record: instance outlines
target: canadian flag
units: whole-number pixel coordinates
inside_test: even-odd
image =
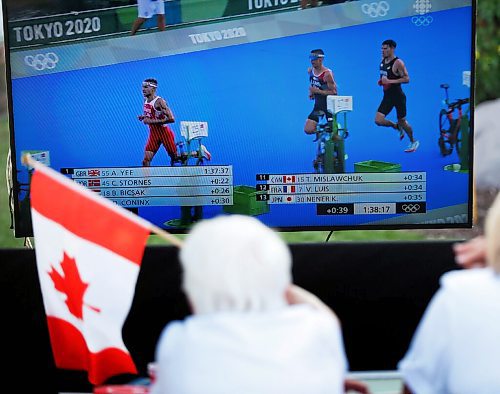
[[[296,178],[293,174],[293,176],[288,175],[284,175],[283,178],[283,183],[294,183]]]
[[[123,341],[121,331],[131,305],[146,241],[152,225],[49,168],[37,163],[31,182],[31,204],[37,266],[54,358],[57,368],[87,371],[89,382],[96,385],[104,382],[111,376],[126,373],[138,373],[134,363]]]

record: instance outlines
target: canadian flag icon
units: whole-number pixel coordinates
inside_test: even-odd
[[[294,183],[296,178],[295,176],[294,176],[287,175],[283,176],[283,183]]]

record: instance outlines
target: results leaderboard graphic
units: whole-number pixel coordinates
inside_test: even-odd
[[[132,208],[155,206],[194,206],[233,205],[233,175],[232,166],[219,165],[215,166],[152,167],[97,168],[62,168],[61,172],[80,184],[123,207]]]
[[[317,215],[396,214],[415,214],[426,213],[426,172],[405,172],[403,173],[366,173],[344,174],[289,174],[285,175],[257,174],[256,178],[257,182],[256,187],[261,193],[256,195],[257,201],[265,201],[269,204],[317,204]]]

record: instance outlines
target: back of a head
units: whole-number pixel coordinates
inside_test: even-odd
[[[487,261],[489,265],[493,268],[495,272],[500,273],[500,192],[495,199],[487,214],[485,226],[485,231],[487,246]]]
[[[382,41],[382,45],[386,45],[392,48],[396,48],[397,44],[394,40],[390,39],[389,39]]]
[[[150,84],[155,87],[159,86],[158,85],[158,81],[154,78],[147,78],[143,81],[146,83]]]
[[[323,50],[321,49],[313,49],[312,51],[311,49],[311,54],[319,55],[323,55],[325,54]]]
[[[236,312],[267,311],[285,306],[285,290],[291,282],[291,254],[288,247],[278,234],[252,217],[232,215],[205,220],[195,225],[185,241],[180,253],[180,259],[184,272],[183,287],[194,308],[194,312],[198,314],[228,311]]]

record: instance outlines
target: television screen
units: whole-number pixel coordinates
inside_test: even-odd
[[[30,236],[29,187],[31,170],[20,162],[26,152],[68,177],[170,232],[184,232],[197,220],[223,214],[253,215],[272,228],[287,230],[441,228],[472,226],[472,168],[475,5],[473,0],[435,0],[325,1],[320,5],[301,8],[298,0],[173,1],[159,2],[151,14],[143,14],[127,2],[60,2],[47,8],[38,0],[22,7],[13,0],[5,0],[4,7],[13,176],[13,200],[16,237]],[[156,14],[165,8],[166,30]]]

